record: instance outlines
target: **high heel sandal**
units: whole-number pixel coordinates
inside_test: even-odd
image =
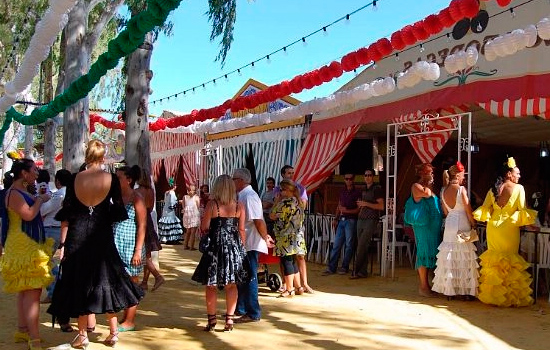
[[[29,339],[28,342],[28,346],[29,350],[42,350],[41,341],[41,339]]]
[[[15,343],[20,343],[29,342],[30,340],[30,338],[28,332],[18,330],[14,333],[13,338]]]
[[[292,290],[286,290],[282,292],[279,296],[276,297],[280,298],[284,298],[291,297],[295,294],[295,290],[294,289]]]
[[[104,344],[107,346],[114,347],[119,340],[118,336],[119,332],[118,331],[116,332],[111,332],[108,337],[104,340]]]
[[[234,323],[233,320],[234,315],[230,315],[226,314],[225,321],[224,332],[228,332],[233,330]]]
[[[89,345],[89,340],[87,336],[79,333],[79,335],[78,333],[70,344],[72,348],[77,349],[86,349]]]
[[[203,330],[209,332],[214,330],[217,323],[217,319],[216,314],[208,314],[207,317],[208,324],[204,328]]]

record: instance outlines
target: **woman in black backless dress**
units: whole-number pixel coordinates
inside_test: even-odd
[[[91,140],[86,153],[87,170],[74,176],[73,180],[67,189],[62,209],[56,214],[56,219],[62,222],[61,245],[62,252],[61,271],[61,279],[57,282],[48,312],[54,315],[63,315],[78,318],[79,333],[71,343],[73,348],[86,348],[88,344],[86,315],[108,313],[110,334],[104,343],[113,346],[118,340],[116,312],[137,304],[144,295],[140,287],[132,282],[117,251],[114,240],[112,224],[128,218],[122,199],[119,181],[113,173],[110,177],[110,189],[106,197],[96,206],[86,206],[79,199],[75,191],[75,179],[83,175],[88,177],[90,181],[103,181],[108,184],[108,175],[100,169],[105,149],[103,143],[97,140]],[[83,196],[85,191],[94,189],[83,187],[78,195]]]

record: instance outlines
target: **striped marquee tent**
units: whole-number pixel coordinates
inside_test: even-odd
[[[537,23],[548,10],[548,3],[544,1],[533,1],[516,8],[514,21],[503,18],[502,9],[494,2],[480,2],[491,17],[485,30],[480,33],[469,32],[461,39],[448,41],[446,36],[423,43],[423,52],[413,49],[400,52],[399,61],[390,57],[377,61],[377,70],[366,69],[339,90],[347,91],[381,77],[394,76],[419,60],[436,61],[441,67],[441,77],[435,82],[424,81],[411,88],[397,89],[389,94],[340,106],[314,114],[307,143],[320,145],[338,132],[342,136],[338,147],[346,147],[351,138],[346,137],[363,124],[368,131],[370,125],[377,125],[379,130],[385,130],[385,124],[398,121],[412,120],[419,117],[425,111],[435,111],[441,115],[445,115],[473,111],[475,126],[476,113],[491,114],[498,117],[517,118],[533,116],[546,121],[550,118],[550,65],[550,42],[539,38],[533,46],[506,57],[500,57],[492,61],[487,60],[483,54],[485,42],[497,36]],[[446,55],[465,49],[474,44],[480,53],[478,61],[473,67],[451,74],[443,68]],[[411,144],[422,161],[431,161],[451,135],[443,133],[429,138],[410,137]],[[335,159],[320,161],[321,165],[330,163],[330,168],[339,163],[338,155]],[[326,157],[330,158],[335,150],[326,150]],[[540,133],[537,137],[545,138],[545,133]],[[495,128],[500,119],[494,118]],[[541,140],[532,139],[533,145]],[[522,137],[517,135],[505,135],[509,137]],[[322,181],[323,175],[314,181]],[[550,126],[546,123],[543,128]]]

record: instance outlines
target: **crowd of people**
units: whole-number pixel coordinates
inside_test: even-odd
[[[488,191],[483,204],[473,212],[465,189],[462,185],[465,177],[465,168],[459,162],[444,171],[444,184],[439,199],[433,191],[433,167],[429,164],[422,164],[417,167],[417,181],[412,185],[411,194],[405,206],[405,222],[413,226],[417,251],[416,266],[419,278],[419,294],[428,297],[435,296],[437,292],[450,298],[462,297],[468,300],[477,298],[484,303],[499,306],[526,306],[533,303],[530,274],[526,271],[530,266],[519,253],[520,241],[520,228],[535,223],[537,212],[527,208],[524,187],[519,184],[520,172],[514,159],[510,157],[501,164],[499,173],[492,188]],[[474,243],[477,222],[486,222],[487,250],[479,256],[479,265]],[[444,231],[441,239],[441,225],[444,216]],[[434,274],[433,285],[429,285],[432,270]]]
[[[138,304],[148,289],[148,281],[151,273],[155,280],[152,291],[157,289],[166,281],[151,259],[152,252],[162,249],[161,244],[184,242],[184,249],[195,250],[195,241],[200,242],[202,256],[191,279],[204,285],[207,316],[205,331],[213,331],[217,323],[217,290],[225,290],[226,303],[224,331],[231,331],[236,323],[261,321],[262,312],[258,297],[258,274],[260,254],[269,254],[279,257],[283,282],[278,297],[284,298],[314,292],[308,282],[305,258],[307,253],[304,220],[308,200],[305,188],[293,180],[294,168],[286,164],[281,170],[281,181],[276,187],[274,178],[267,178],[267,191],[260,197],[251,186],[252,177],[248,169],[240,168],[214,179],[211,193],[208,185],[201,186],[199,195],[191,185],[181,201],[176,198],[174,180],[170,179],[157,232],[151,215],[155,204],[155,193],[150,174],[136,166],[120,166],[113,175],[104,170],[105,144],[93,139],[87,146],[85,164],[76,175],[62,169],[55,174],[55,193],[42,183],[49,183],[49,175],[39,170],[31,159],[15,159],[12,169],[4,178],[5,189],[0,192],[2,225],[0,266],[6,292],[17,293],[17,330],[14,334],[14,342],[27,342],[30,349],[41,349],[38,319],[41,291],[46,288],[44,303],[51,303],[48,309],[65,333],[73,331],[70,319],[77,318],[78,332],[70,344],[74,348],[86,348],[89,344],[88,333],[95,330],[95,314],[106,314],[110,333],[103,343],[112,347],[118,342],[119,333],[135,330]],[[481,206],[473,212],[463,183],[465,176],[464,166],[458,162],[446,170],[439,198],[433,191],[434,173],[430,163],[417,166],[418,180],[411,186],[411,194],[405,206],[404,220],[414,229],[420,296],[430,297],[440,293],[450,298],[461,296],[500,306],[524,306],[532,303],[528,264],[518,253],[520,242],[519,227],[534,223],[536,212],[526,208],[524,188],[519,184],[520,172],[513,158],[508,158]],[[334,220],[335,238],[324,275],[351,273],[351,280],[368,277],[367,264],[370,244],[378,228],[380,215],[384,208],[384,197],[381,187],[374,182],[374,168],[364,171],[364,187],[354,185],[355,175],[344,174],[345,187],[340,194]],[[478,257],[471,233],[479,222],[486,222],[488,249]],[[181,221],[175,210],[179,202],[183,208]],[[118,321],[117,312],[123,312],[122,321]],[[349,267],[354,256],[354,267]]]

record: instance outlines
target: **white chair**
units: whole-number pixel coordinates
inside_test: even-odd
[[[535,294],[538,295],[538,291],[539,271],[541,269],[550,269],[550,234],[538,234],[538,258],[536,270],[536,275],[535,280],[537,281],[537,285],[534,287],[537,289]],[[550,294],[549,296],[549,303],[550,301]],[[548,280],[547,283],[548,286]]]
[[[411,243],[402,241],[396,241],[395,244],[395,250],[399,258],[399,265],[402,266],[403,264],[403,251],[405,250],[406,253],[409,260],[409,262],[412,268],[414,268],[413,258],[412,253],[411,247]],[[392,243],[390,240],[387,247],[388,251],[391,251]]]

